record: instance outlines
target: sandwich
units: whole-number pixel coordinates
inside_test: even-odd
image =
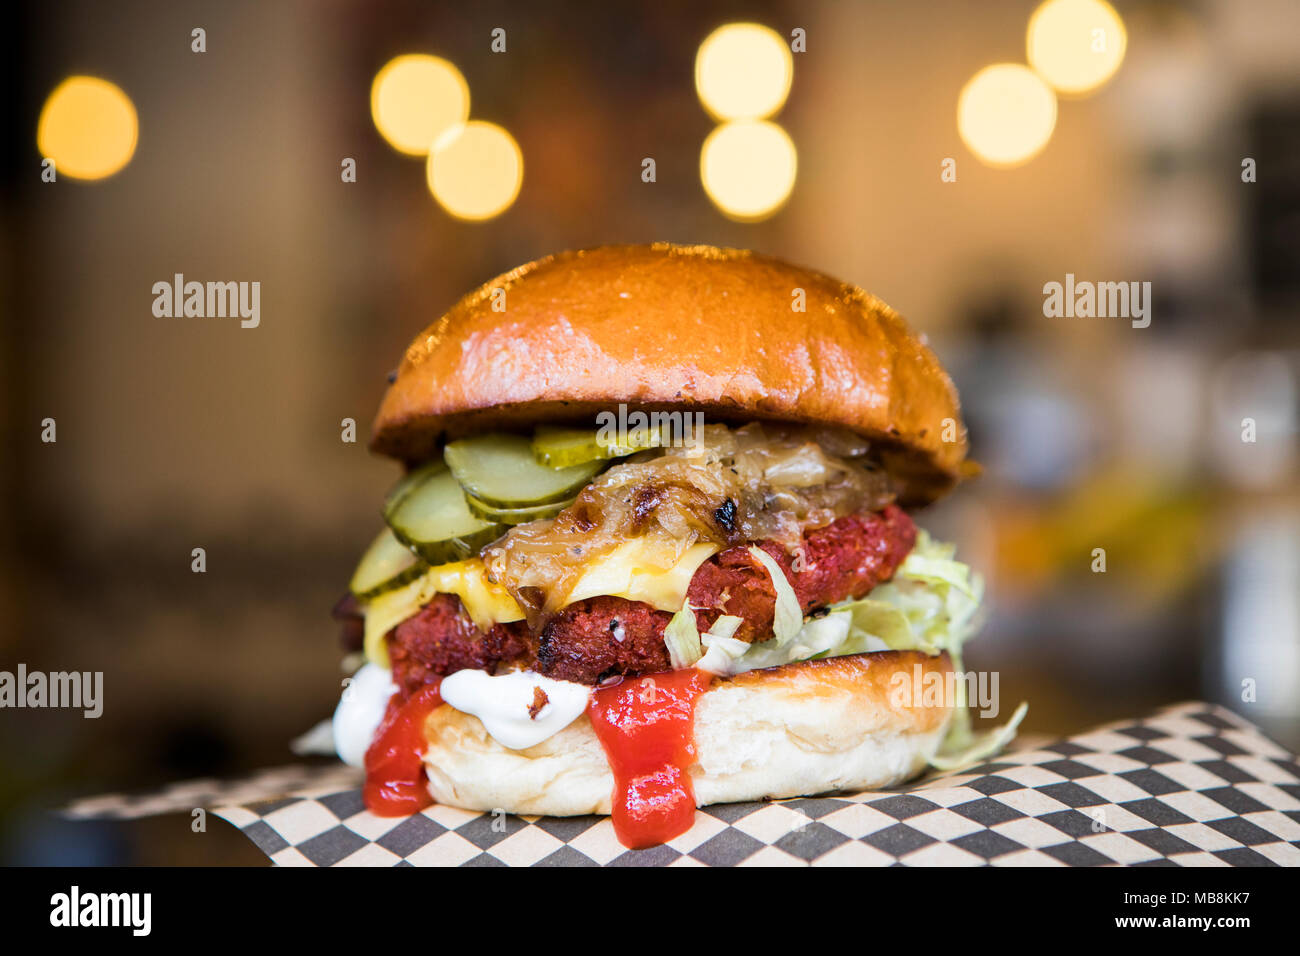
[[[663,843],[690,827],[697,806],[879,788],[988,756],[1007,743],[1024,710],[996,732],[971,733],[960,653],[978,618],[982,581],[911,517],[972,472],[956,389],[932,352],[887,305],[853,286],[758,254],[709,246],[609,246],[555,255],[502,274],[462,299],[411,343],[374,419],[371,449],[400,461],[405,470],[382,504],[383,526],[360,561],[337,615],[364,662],[348,682],[332,722],[338,755],[366,770],[365,805],[381,816],[414,813],[433,802],[479,811],[562,816],[610,814],[620,841],[637,848]]]

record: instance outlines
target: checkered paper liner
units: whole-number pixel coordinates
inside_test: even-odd
[[[316,785],[276,800],[221,806],[214,811],[238,827],[278,865],[420,865],[930,865],[1300,865],[1300,762],[1226,708],[1187,702],[1164,709],[1148,719],[1117,723],[1033,749],[1010,753],[962,772],[930,777],[898,789],[850,795],[702,807],[691,830],[660,847],[633,852],[620,845],[606,816],[559,818],[495,815],[435,806],[409,818],[381,818],[366,811],[356,786]]]
[[[336,762],[325,764],[300,763],[265,769],[239,779],[203,778],[174,783],[155,791],[142,794],[110,793],[79,799],[60,809],[59,814],[70,819],[135,819],[176,812],[189,813],[195,808],[258,803],[293,794],[332,792],[359,787],[362,781],[361,770]]]

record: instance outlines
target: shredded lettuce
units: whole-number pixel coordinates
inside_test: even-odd
[[[735,673],[818,657],[832,657],[878,650],[919,650],[932,655],[947,650],[957,671],[961,669],[961,646],[974,629],[974,621],[982,595],[982,580],[966,565],[953,560],[954,546],[933,542],[925,530],[920,530],[917,544],[890,581],[873,589],[867,597],[830,606],[824,614],[800,621],[794,632],[782,639],[774,624],[774,640],[754,645],[735,662]],[[750,548],[771,573],[778,589],[777,616],[781,615],[781,585],[789,590],[789,599],[797,610],[797,599],[784,574],[766,552]]]
[[[842,612],[827,614],[807,620],[788,644],[782,645],[774,640],[748,646],[746,652],[734,661],[732,673],[739,673],[822,656],[839,656],[844,653],[854,653],[842,649],[850,632],[851,620],[848,614]]]
[[[698,669],[720,676],[726,676],[735,673],[734,662],[749,650],[750,645],[738,639],[707,634],[701,636],[706,650],[703,656],[695,665]]]
[[[979,763],[1001,751],[1015,737],[1018,726],[1027,712],[1028,702],[1021,702],[1011,717],[1005,724],[991,730],[972,734],[967,726],[965,742],[956,742],[951,730],[936,755],[929,760],[931,766],[941,771],[961,770]]]
[[[733,637],[743,620],[740,616],[722,615],[714,622],[709,631],[701,636],[701,642],[705,650],[703,656],[695,665],[698,669],[721,676],[725,676],[733,672],[733,662],[749,650],[750,644]]]
[[[664,630],[664,641],[668,651],[671,665],[675,669],[681,669],[693,666],[704,656],[694,610],[687,602],[670,620]]]
[[[757,546],[750,546],[749,551],[768,572],[776,592],[773,629],[774,639],[778,646],[783,646],[791,641],[800,631],[803,625],[803,613],[797,597],[783,570],[771,556]]]
[[[736,631],[744,621],[742,617],[730,615],[721,615],[712,625],[706,635],[718,638],[732,639]]]

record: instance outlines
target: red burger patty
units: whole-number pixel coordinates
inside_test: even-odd
[[[495,625],[485,634],[479,631],[465,611],[459,597],[453,594],[438,594],[415,615],[399,624],[387,635],[389,655],[394,681],[405,694],[412,693],[435,678],[464,669],[495,670],[500,663],[536,657],[536,643],[523,621]]]
[[[672,614],[642,603],[614,597],[597,597],[570,605],[551,618],[534,637],[524,621],[497,625],[483,635],[469,619],[456,595],[440,595],[388,634],[394,681],[408,694],[435,677],[470,667],[494,672],[499,666],[520,664],[557,679],[593,684],[615,675],[632,676],[671,669],[662,634]],[[804,611],[864,595],[890,577],[915,544],[916,530],[910,518],[893,504],[882,511],[847,516],[804,534],[802,555],[797,559],[772,540],[757,543],[781,566]],[[772,630],[776,594],[770,575],[744,544],[719,552],[698,568],[686,597],[697,610],[697,625],[704,631],[723,613],[744,619],[734,636],[750,642],[766,639]]]

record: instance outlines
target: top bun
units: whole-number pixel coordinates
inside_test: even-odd
[[[712,418],[738,422],[759,419],[846,427],[871,440],[898,483],[904,504],[926,503],[949,489],[959,476],[968,445],[955,387],[932,352],[887,305],[859,289],[817,273],[749,252],[711,247],[658,244],[646,246],[612,246],[561,253],[520,267],[485,283],[418,335],[408,349],[375,419],[372,449],[412,463],[433,456],[440,441],[484,430],[594,421],[595,413],[626,403],[629,409],[701,411]]]

